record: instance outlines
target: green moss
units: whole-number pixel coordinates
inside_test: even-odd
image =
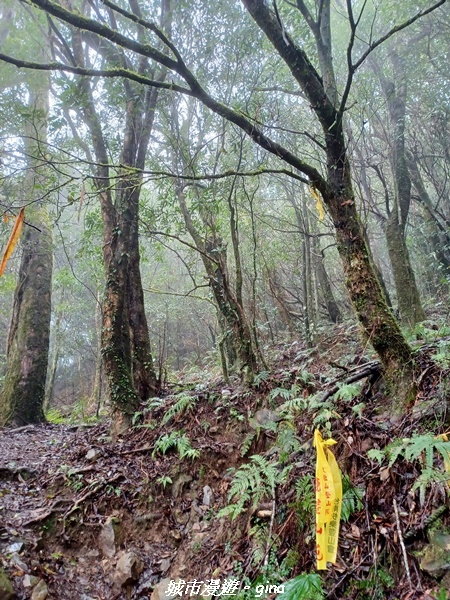
[[[3,598],[3,593],[5,598],[9,598],[8,594],[11,594],[11,597],[14,597],[14,590],[11,582],[8,576],[3,568],[1,566],[0,571],[0,591],[2,592],[2,596]]]

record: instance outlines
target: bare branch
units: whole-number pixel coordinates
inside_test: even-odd
[[[421,18],[432,12],[444,4],[445,4],[446,0],[439,0],[437,3],[428,8],[418,12],[416,15],[389,30],[386,34],[371,44],[369,47],[354,65],[354,72],[358,69],[372,52],[392,36],[408,27]]]
[[[196,96],[193,92],[187,88],[171,83],[167,83],[151,79],[135,72],[124,68],[104,69],[91,69],[63,64],[58,62],[46,63],[36,63],[19,59],[0,53],[0,59],[19,68],[26,68],[35,70],[68,72],[84,76],[114,78],[121,77],[135,81],[141,84],[161,89],[182,93],[191,96]]]
[[[179,92],[193,96],[215,113],[238,126],[258,145],[306,175],[313,184],[324,196],[328,195],[328,183],[316,168],[302,160],[295,154],[268,137],[253,123],[241,113],[218,101],[208,94],[178,54],[178,60],[175,61],[148,44],[142,44],[123,35],[98,22],[67,10],[50,0],[32,0],[32,4],[44,10],[79,29],[90,31],[138,54],[152,59],[181,76],[188,85],[191,91],[174,84],[165,84],[157,81],[149,80],[133,72],[122,69],[99,71],[91,70],[91,73],[74,70],[77,74],[104,74],[111,76],[115,71],[118,76],[126,77],[144,84]],[[324,103],[321,112],[329,126],[335,121],[335,112],[324,92],[320,78],[304,52],[289,40],[289,52],[293,52],[300,69],[307,67],[308,76],[305,85],[305,92],[310,98],[309,87],[314,88],[316,100],[321,98]],[[27,64],[23,61],[19,61],[0,55],[0,58],[18,66],[38,67],[32,63]],[[276,26],[276,34],[283,38],[278,23],[269,10],[271,24]],[[293,75],[300,78],[300,73],[294,69]],[[57,63],[53,69],[57,70],[62,67]],[[132,19],[138,18],[130,13]],[[45,69],[50,70],[48,64]]]

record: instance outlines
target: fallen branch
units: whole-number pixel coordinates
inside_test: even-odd
[[[393,500],[393,505],[395,513],[396,522],[399,539],[400,545],[401,546],[404,563],[406,573],[409,584],[410,590],[412,592],[414,588],[413,588],[409,566],[407,554],[403,538],[400,521],[398,508],[397,503],[395,497]]]
[[[16,428],[10,429],[6,427],[1,429],[3,433],[6,433],[10,434],[13,433],[24,432],[26,431],[35,429],[37,427],[33,424],[28,424],[30,425],[21,426]]]
[[[353,369],[349,370],[349,376],[344,379],[340,377],[335,379],[330,385],[335,384],[330,389],[326,391],[321,400],[323,402],[338,391],[342,385],[346,385],[360,380],[372,375],[381,374],[381,364],[377,361],[373,361],[357,367]]]
[[[64,514],[63,518],[64,522],[67,518],[69,516],[78,509],[83,502],[92,496],[103,487],[116,481],[120,478],[124,476],[123,473],[117,473],[113,478],[101,480],[100,482],[79,498],[78,498],[70,509]]]

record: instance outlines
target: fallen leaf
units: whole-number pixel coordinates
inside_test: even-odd
[[[385,481],[389,478],[390,474],[390,469],[387,467],[382,467],[384,468],[380,468],[380,473],[379,471],[380,479],[381,481]]]

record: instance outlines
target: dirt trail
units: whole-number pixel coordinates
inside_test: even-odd
[[[68,474],[84,468],[80,457],[84,455],[89,444],[89,433],[81,429],[46,424],[41,426],[31,426],[13,430],[3,429],[0,434],[0,548],[3,565],[11,580],[19,599],[32,598],[33,587],[26,587],[29,582],[36,583],[33,577],[44,581],[48,588],[47,598],[57,600],[72,599],[86,600],[92,596],[85,594],[85,588],[96,587],[94,598],[111,598],[109,591],[98,585],[102,569],[99,561],[95,560],[99,554],[96,550],[92,555],[89,577],[84,576],[86,570],[80,562],[87,559],[88,551],[78,558],[70,552],[60,551],[61,537],[53,538],[57,518],[67,515],[76,502],[76,485],[67,485],[75,475]],[[97,583],[93,587],[90,582]]]
[[[200,547],[206,557],[223,543],[230,530],[212,520],[215,510],[202,504],[205,486],[215,487],[215,500],[224,501],[227,483],[220,494],[223,467],[239,458],[238,443],[233,433],[219,431],[218,426],[207,434],[202,429],[198,417],[204,412],[202,406],[190,429],[202,454],[202,461],[182,463],[175,452],[153,456],[154,442],[161,434],[161,430],[135,429],[113,443],[106,424],[88,428],[45,425],[0,431],[0,549],[3,572],[10,579],[18,600],[119,600],[160,598],[151,593],[162,579],[183,577],[193,573],[198,578],[211,576],[211,560],[198,563]],[[163,476],[170,477],[172,484],[166,487],[157,482]],[[48,594],[37,595],[37,584],[46,588]],[[232,562],[221,566],[223,573],[232,568]],[[214,414],[211,405],[205,409]]]

